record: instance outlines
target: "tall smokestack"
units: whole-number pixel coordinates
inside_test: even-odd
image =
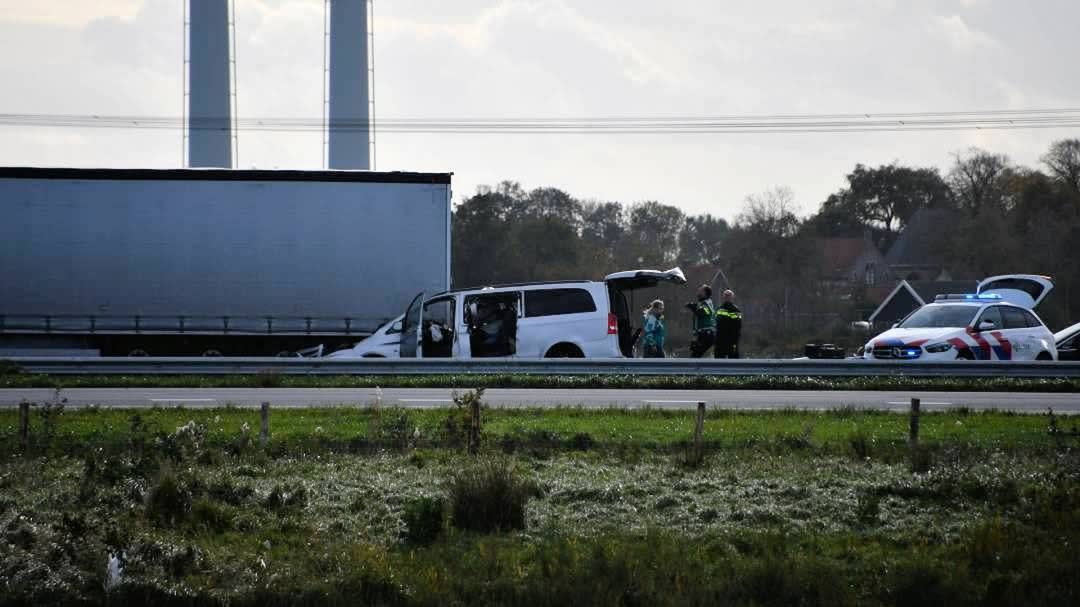
[[[229,0],[189,0],[189,54],[188,163],[190,167],[232,167],[232,118],[231,114]]]
[[[370,118],[368,72],[369,67],[368,46],[368,0],[331,0],[329,56],[328,167],[334,169],[361,169],[366,170],[370,168]]]

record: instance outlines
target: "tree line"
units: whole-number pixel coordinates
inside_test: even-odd
[[[1080,139],[1053,142],[1037,167],[1019,166],[1004,155],[976,148],[957,154],[949,170],[891,164],[872,167],[858,164],[846,177],[847,185],[820,202],[813,214],[801,217],[792,191],[781,187],[746,197],[739,212],[729,220],[710,213],[692,215],[662,201],[624,202],[580,200],[559,189],[544,187],[528,190],[510,181],[482,188],[456,206],[453,216],[453,282],[456,287],[512,282],[602,278],[607,273],[626,269],[683,267],[691,283],[711,282],[716,288],[733,287],[741,301],[750,303],[744,333],[745,349],[752,355],[785,355],[797,352],[804,341],[858,342],[863,337],[851,334],[850,321],[861,320],[878,304],[838,288],[822,257],[821,239],[864,236],[884,254],[920,209],[934,210],[941,219],[925,253],[955,278],[978,278],[1000,273],[1030,273],[1054,276],[1057,289],[1038,311],[1053,330],[1080,319],[1080,302],[1074,293],[1080,282],[1080,258],[1075,248],[1080,242]],[[692,296],[692,289],[663,288],[641,295],[640,308],[657,295],[668,302],[669,331],[677,349],[689,334],[689,318],[679,312],[681,304]]]

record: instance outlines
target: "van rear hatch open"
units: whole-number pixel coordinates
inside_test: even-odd
[[[684,284],[688,281],[680,268],[674,268],[666,271],[650,270],[631,270],[614,273],[605,277],[604,281],[607,283],[611,308],[609,314],[609,333],[617,333],[620,350],[623,356],[632,357],[636,334],[632,324],[631,312],[625,293],[638,289],[655,287],[662,283]]]
[[[605,277],[604,281],[618,290],[629,290],[653,287],[662,282],[670,282],[676,284],[683,284],[687,282],[681,268],[674,268],[666,271],[650,270],[632,270],[613,273]]]

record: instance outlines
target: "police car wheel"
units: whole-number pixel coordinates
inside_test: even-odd
[[[1050,353],[1044,351],[1037,355],[1035,361],[1052,361],[1053,359]]]
[[[959,351],[957,355],[957,360],[970,360],[972,361],[976,359],[974,355],[970,349],[964,349]]]

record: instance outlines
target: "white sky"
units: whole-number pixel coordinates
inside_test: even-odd
[[[699,115],[935,111],[1079,107],[1080,3],[1073,0],[792,0],[721,2],[713,0],[488,0],[375,0],[377,116],[419,118],[650,115]],[[454,171],[456,199],[471,194],[477,186],[513,178],[527,187],[556,186],[582,198],[631,202],[653,199],[696,212],[733,216],[746,195],[779,185],[790,186],[805,213],[838,188],[855,164],[900,163],[948,168],[954,153],[976,144],[1033,167],[1052,140],[1080,136],[1077,129],[927,133],[679,135],[638,136],[382,134],[377,141],[378,170]],[[0,113],[131,114],[179,117],[182,107],[181,0],[0,0]],[[317,118],[322,116],[323,0],[237,0],[238,105],[241,117]],[[170,167],[181,165],[180,131],[0,127],[0,165]],[[238,167],[320,168],[321,133],[240,132]]]

